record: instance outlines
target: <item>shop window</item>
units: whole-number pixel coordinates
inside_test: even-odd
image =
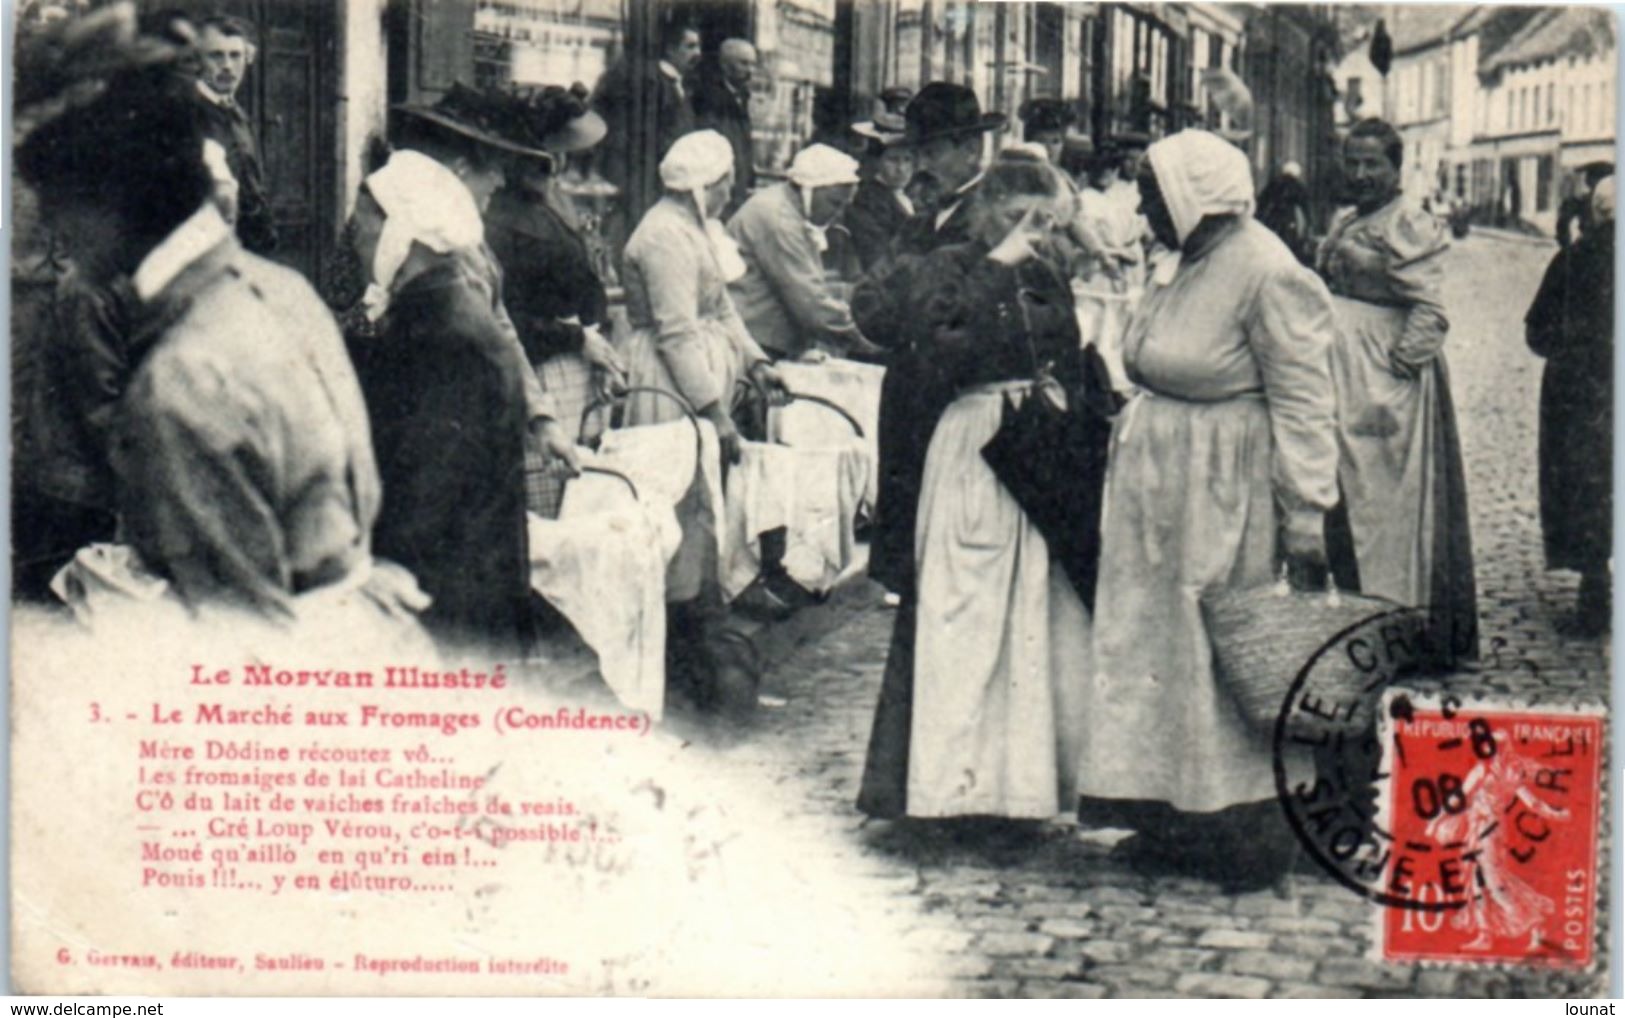
[[[1536,206],[1536,212],[1546,212],[1552,208],[1553,200],[1554,165],[1552,156],[1544,155],[1537,159]]]

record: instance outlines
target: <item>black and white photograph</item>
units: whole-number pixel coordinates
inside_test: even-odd
[[[7,228],[10,241],[10,970],[14,994],[221,997],[1597,998],[1617,987],[1612,688],[1617,12],[1605,6],[787,0],[13,0]]]

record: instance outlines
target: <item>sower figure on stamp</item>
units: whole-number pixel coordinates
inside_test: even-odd
[[[1248,726],[1216,677],[1210,638],[1199,607],[1203,591],[1270,583],[1282,561],[1300,587],[1324,584],[1323,513],[1336,502],[1336,407],[1327,358],[1332,329],[1330,298],[1323,284],[1269,230],[1252,219],[1253,183],[1245,154],[1215,134],[1188,129],[1151,146],[1139,178],[1145,212],[1157,239],[1182,256],[1173,278],[1147,296],[1124,341],[1125,367],[1140,390],[1116,420],[1106,485],[1094,634],[1094,669],[1086,688],[1079,784],[1083,824],[1135,830],[1115,851],[1140,868],[1206,875],[1233,889],[1266,886],[1288,873],[1298,847],[1276,801],[1270,740]]]
[[[372,527],[380,507],[380,487],[362,395],[333,318],[300,275],[244,251],[212,199],[215,182],[203,160],[203,133],[187,106],[175,98],[166,63],[180,55],[173,45],[133,37],[132,14],[126,4],[96,15],[111,29],[95,59],[74,64],[72,47],[19,56],[19,118],[54,99],[52,115],[33,119],[17,150],[18,171],[38,190],[44,212],[90,286],[105,286],[124,276],[130,281],[133,370],[108,429],[121,535],[133,552],[133,562],[106,555],[77,559],[73,568],[121,570],[128,590],[152,575],[168,584],[165,599],[192,615],[232,611],[305,632],[306,625],[342,623],[356,639],[388,629],[403,649],[422,636],[413,616],[427,601],[408,573],[372,557]],[[61,90],[55,97],[33,91],[54,84]]]

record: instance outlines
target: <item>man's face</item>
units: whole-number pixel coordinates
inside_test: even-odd
[[[835,221],[850,204],[856,191],[856,185],[848,184],[815,188],[812,193],[808,218],[815,226],[824,227]]]
[[[913,150],[902,146],[895,146],[885,150],[880,156],[876,176],[881,183],[890,189],[899,190],[905,188],[915,172],[915,158]]]
[[[688,73],[697,63],[701,54],[701,44],[699,34],[691,30],[683,33],[680,39],[667,54],[668,61],[681,73]]]
[[[214,91],[223,96],[233,97],[243,81],[251,61],[251,48],[244,37],[224,33],[218,27],[210,26],[200,34],[198,47],[201,64],[201,79]]]
[[[728,83],[737,89],[749,89],[757,63],[757,56],[753,51],[741,49],[737,51],[729,50],[722,53],[720,57],[721,68]]]
[[[1064,132],[1060,130],[1045,130],[1032,133],[1026,140],[1042,145],[1046,152],[1047,157],[1051,165],[1058,166],[1062,155],[1064,144]]]
[[[981,155],[981,136],[976,134],[945,138],[939,138],[928,142],[919,149],[919,167],[939,181],[946,191],[954,191],[968,183],[980,169]]]

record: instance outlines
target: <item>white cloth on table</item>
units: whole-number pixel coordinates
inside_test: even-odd
[[[878,495],[878,438],[881,388],[885,367],[843,359],[832,358],[818,364],[782,360],[775,365],[789,390],[795,393],[827,399],[849,413],[863,429],[862,447],[869,462],[868,475],[862,495],[865,504],[873,509]],[[772,409],[769,419],[770,439],[796,447],[839,447],[852,444],[855,437],[850,424],[828,408],[803,401],[793,401],[787,406]]]
[[[681,546],[667,568],[666,595],[669,601],[686,601],[697,597],[706,581],[716,581],[726,549],[726,536],[718,526],[723,504],[720,448],[714,427],[708,421],[700,420],[701,466],[697,470],[695,427],[685,416],[667,422],[614,429],[604,433],[593,464],[614,469],[628,476],[638,488],[641,501],[675,507],[683,535]],[[572,484],[567,488],[560,512],[561,519],[581,510],[571,504],[580,498],[587,486]]]
[[[808,590],[826,592],[854,559],[854,517],[871,468],[865,452],[850,440],[845,446],[806,448],[751,442],[741,443],[741,461],[731,469],[727,478],[725,544],[729,549],[723,576],[723,593],[731,601],[757,577],[761,567],[757,539],[762,533],[782,527],[787,531],[783,567],[790,577]]]
[[[680,543],[680,531],[672,504],[657,497],[635,501],[619,480],[586,473],[569,486],[594,490],[567,501],[559,520],[527,514],[531,587],[564,615],[598,658],[600,675],[622,705],[661,718],[664,703],[666,622],[665,597],[666,570]],[[585,452],[583,462],[590,465],[597,457]],[[605,496],[618,487],[618,496]]]

